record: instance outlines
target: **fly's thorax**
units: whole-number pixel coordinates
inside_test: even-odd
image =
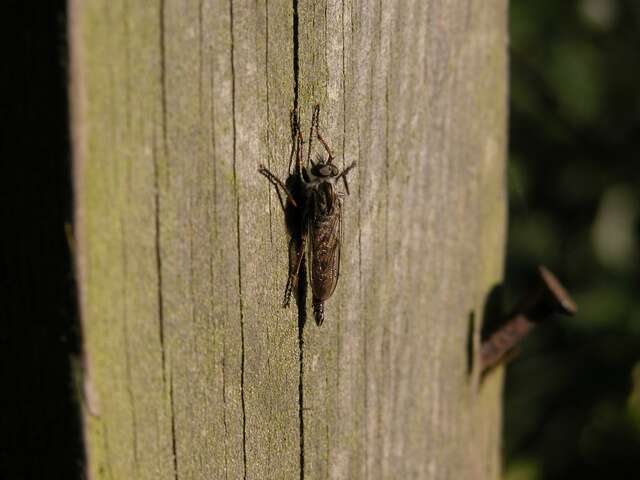
[[[330,181],[321,181],[316,184],[313,193],[313,207],[315,215],[319,215],[324,216],[329,215],[334,211],[334,207],[337,199],[334,183]]]

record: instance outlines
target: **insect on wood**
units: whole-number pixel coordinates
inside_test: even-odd
[[[293,289],[297,287],[302,263],[308,258],[309,282],[312,290],[314,318],[317,324],[321,325],[324,320],[324,302],[329,299],[335,290],[339,278],[342,232],[342,212],[344,196],[349,194],[347,175],[354,166],[355,162],[341,171],[333,163],[334,157],[329,146],[320,133],[319,124],[320,107],[316,104],[313,109],[306,160],[303,165],[303,151],[304,141],[297,117],[294,111],[291,118],[293,146],[289,164],[289,173],[294,153],[296,157],[294,175],[290,175],[286,184],[261,164],[258,171],[268,179],[275,187],[286,217],[293,218],[298,225],[289,225],[290,230],[298,231],[298,235],[292,235],[289,246],[289,273],[284,296],[283,307],[288,307]],[[319,155],[315,162],[312,158],[312,140],[315,136],[324,149],[327,156]],[[338,184],[341,179],[346,192],[339,191]],[[285,196],[285,202],[281,195],[281,189]],[[286,215],[292,211],[294,215]]]

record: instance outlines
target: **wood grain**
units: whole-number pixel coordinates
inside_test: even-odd
[[[507,76],[505,0],[401,1],[148,0],[70,0],[71,66],[77,251],[85,361],[85,427],[90,479],[291,478],[455,478],[494,479],[499,477],[501,372],[480,383],[477,368],[467,372],[470,319],[474,318],[473,341],[477,343],[485,296],[502,276],[506,205],[504,186]],[[280,309],[287,269],[287,234],[276,194],[256,171],[259,162],[285,178],[291,145],[289,110],[298,107],[306,136],[313,103],[322,105],[321,127],[342,166],[356,160],[345,205],[341,276],[335,295],[327,302],[324,326],[317,328],[309,311],[302,332],[296,308]]]

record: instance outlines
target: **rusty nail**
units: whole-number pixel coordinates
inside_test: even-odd
[[[577,306],[568,293],[553,273],[543,266],[539,266],[536,284],[518,305],[502,326],[486,340],[482,342],[480,356],[481,370],[485,372],[507,359],[519,341],[523,339],[536,324],[543,322],[556,314],[572,316],[577,312]]]

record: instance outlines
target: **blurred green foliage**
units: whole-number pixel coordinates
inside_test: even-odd
[[[621,479],[640,478],[640,291],[639,287],[640,207],[640,0],[513,0],[510,5],[511,51],[511,95],[509,188],[510,192],[509,236],[506,279],[506,301],[511,304],[524,288],[524,282],[539,263],[549,266],[570,290],[579,306],[578,317],[539,327],[525,342],[522,353],[509,367],[505,389],[505,477],[509,480]]]

